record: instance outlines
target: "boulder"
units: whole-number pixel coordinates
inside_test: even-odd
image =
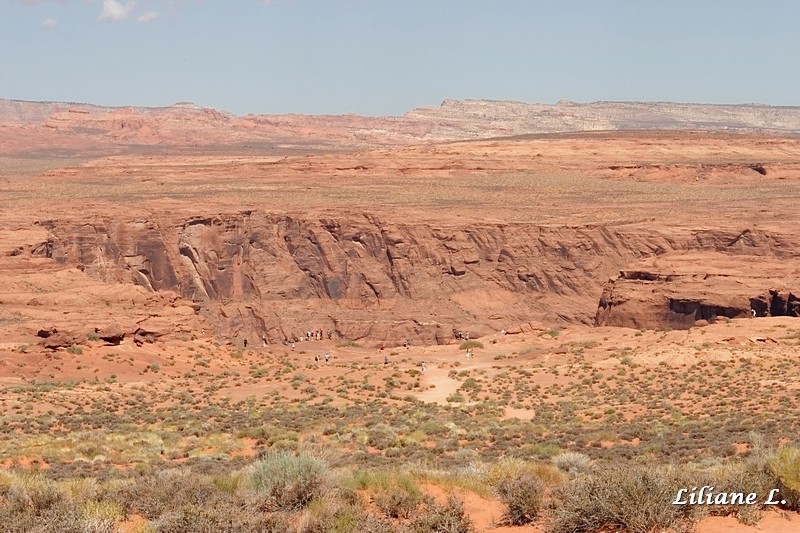
[[[62,331],[58,331],[49,335],[43,339],[42,344],[45,349],[56,350],[59,348],[66,348],[81,343],[81,339],[79,337],[72,333]]]
[[[125,337],[126,334],[122,327],[117,323],[113,323],[102,328],[95,328],[95,332],[100,339],[112,345],[119,345]]]

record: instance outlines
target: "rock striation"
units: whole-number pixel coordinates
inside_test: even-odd
[[[800,239],[763,231],[718,229],[655,230],[639,224],[563,226],[517,223],[476,223],[460,226],[383,220],[371,213],[325,217],[291,215],[250,210],[237,213],[155,220],[94,219],[75,222],[52,220],[39,223],[48,231],[47,241],[31,247],[32,253],[65,265],[78,265],[87,275],[108,283],[133,283],[149,291],[171,291],[194,304],[221,337],[277,342],[302,336],[307,330],[330,330],[339,338],[401,343],[406,339],[428,343],[452,342],[454,331],[470,331],[474,337],[515,328],[531,321],[579,323],[636,327],[688,327],[701,319],[746,317],[755,308],[760,315],[797,313],[797,271],[790,266],[800,252]],[[751,271],[741,265],[761,265]]]

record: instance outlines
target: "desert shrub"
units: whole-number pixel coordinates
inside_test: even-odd
[[[349,347],[360,347],[360,345],[354,340],[348,339],[346,339],[341,342],[336,344],[337,349],[338,348]]]
[[[573,476],[579,474],[587,472],[589,469],[591,461],[590,457],[585,454],[578,452],[564,452],[552,457],[551,461],[559,469]]]
[[[112,533],[115,521],[114,517],[104,515],[91,505],[78,506],[58,484],[37,473],[13,473],[5,472],[0,478],[0,524],[3,532],[12,533],[32,532],[75,533]]]
[[[36,514],[61,504],[65,499],[65,494],[60,489],[56,483],[37,473],[10,474],[6,479],[0,496],[5,496],[6,503],[12,511],[29,512]]]
[[[164,513],[151,523],[151,527],[154,533],[286,533],[292,531],[291,524],[281,515],[267,515],[256,509],[248,508],[229,501],[211,504],[186,504],[168,511]]]
[[[506,511],[503,518],[505,522],[513,526],[519,526],[533,522],[539,517],[544,499],[544,484],[537,476],[523,475],[502,480],[495,488],[497,495],[506,507]]]
[[[786,507],[791,510],[800,510],[800,449],[790,446],[783,446],[769,459],[768,464],[769,470],[778,481],[777,487],[780,491],[781,498],[787,501]]]
[[[539,517],[543,504],[544,485],[540,479],[531,475],[521,475],[501,480],[495,488],[495,492],[506,507],[504,521],[511,525],[522,525],[532,523]]]
[[[94,500],[98,494],[99,488],[99,483],[94,477],[87,477],[85,478],[72,478],[60,482],[59,486],[66,496],[72,500],[78,502],[84,502]]]
[[[391,522],[381,518],[364,514],[358,524],[358,528],[355,530],[359,533],[394,533],[399,530]]]
[[[322,495],[329,486],[329,470],[327,464],[321,460],[304,454],[294,455],[285,451],[269,450],[246,470],[244,480],[248,488],[257,495],[266,498],[268,504],[278,510],[296,510],[305,506],[315,498]]]
[[[369,430],[368,435],[367,444],[379,450],[384,450],[394,446],[398,441],[398,436],[396,432],[389,427],[383,424],[379,424]]]
[[[544,463],[526,461],[518,458],[505,458],[490,466],[485,474],[485,480],[490,486],[495,487],[499,485],[503,480],[526,475],[531,475],[536,477],[542,481],[545,485],[552,486],[560,485],[566,481],[566,475],[561,471],[552,465]]]
[[[320,499],[316,499],[309,504],[301,521],[299,529],[300,533],[390,533],[394,531],[393,525],[386,520],[367,515],[359,503],[347,502],[335,496],[329,495]]]
[[[687,521],[693,511],[692,506],[676,506],[671,503],[680,488],[694,485],[692,481],[674,468],[643,467],[628,465],[614,465],[595,473],[577,478],[560,489],[561,505],[555,509],[546,529],[547,533],[572,533],[593,532],[604,528],[621,529],[631,533],[642,533],[673,528]]]
[[[434,502],[430,502],[416,517],[409,525],[409,531],[413,533],[473,533],[475,530],[473,524],[465,512],[463,502],[454,496],[450,495],[445,505],[440,505]]]
[[[714,486],[718,492],[755,493],[766,496],[775,485],[775,479],[766,466],[766,461],[749,461],[734,463],[726,463],[709,469],[706,473],[707,479],[703,480],[701,474],[693,475],[693,479],[697,479],[696,484]],[[709,506],[704,509],[713,515],[726,515],[735,514],[740,522],[749,525],[754,525],[758,522],[760,510],[764,508],[762,498],[757,505],[741,505]]]
[[[379,510],[388,517],[393,518],[401,518],[405,519],[410,518],[420,505],[425,500],[425,496],[423,492],[410,476],[398,476],[389,483],[376,489],[374,496],[374,501]]]
[[[468,463],[476,460],[479,458],[479,454],[477,450],[470,448],[459,448],[455,453],[453,459],[458,463]]]
[[[460,350],[464,350],[478,348],[484,348],[484,346],[481,342],[472,340],[468,341],[465,341],[460,344],[459,347]]]
[[[15,509],[0,504],[0,523],[4,533],[88,533],[114,533],[113,524],[104,523],[100,524],[84,519],[77,508],[63,501],[50,507],[36,511],[32,509]]]
[[[550,328],[546,330],[545,330],[544,334],[548,335],[554,338],[558,336],[560,333],[560,328],[554,327],[555,328]]]
[[[106,527],[111,530],[116,522],[124,519],[122,507],[118,502],[102,501],[87,501],[81,506],[84,522],[95,524],[95,528],[102,529]]]
[[[187,506],[215,506],[220,500],[229,499],[230,495],[219,490],[205,477],[191,472],[188,468],[182,469],[169,469],[122,483],[114,483],[100,490],[98,496],[101,501],[116,502],[122,506],[123,515],[139,514],[148,519],[156,519],[166,513],[177,512]]]
[[[235,494],[241,481],[241,476],[239,475],[220,474],[212,477],[211,482],[216,489],[231,494]]]

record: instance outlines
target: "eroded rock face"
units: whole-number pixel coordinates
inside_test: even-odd
[[[641,262],[633,269],[621,271],[617,278],[609,281],[602,294],[596,316],[596,324],[640,328],[689,328],[701,321],[712,322],[721,318],[743,318],[773,316],[800,316],[800,271],[796,266],[796,258],[787,261],[785,254],[793,249],[783,249],[777,258],[773,255],[746,255],[742,253],[697,252],[668,254]],[[750,246],[750,252],[770,252],[770,247]],[[738,246],[741,241],[735,241],[730,246]]]
[[[800,249],[800,245],[783,236],[738,229],[735,230],[675,230],[661,232],[635,225],[552,227],[524,223],[469,224],[462,227],[393,222],[366,214],[322,218],[251,211],[164,221],[92,220],[90,223],[44,222],[52,234],[45,248],[55,261],[81,264],[89,275],[113,282],[131,282],[153,291],[172,290],[197,304],[218,335],[257,342],[264,338],[271,343],[302,336],[307,330],[332,330],[336,337],[400,343],[407,338],[418,342],[443,343],[452,340],[452,330],[469,331],[474,338],[492,331],[512,330],[535,319],[548,322],[581,322],[635,327],[688,327],[701,318],[750,316],[751,298],[763,303],[764,308],[783,309],[787,315],[798,308],[797,300],[787,288],[755,275],[742,291],[740,278],[721,267],[716,279],[705,267],[693,271],[690,263],[679,272],[667,272],[646,266],[630,270],[629,266],[650,257],[663,262],[671,253],[701,250],[722,257],[757,255],[761,264]],[[605,283],[614,273],[626,268],[618,279]],[[740,268],[742,257],[730,262],[731,268]],[[698,254],[697,265],[704,265],[706,255]]]

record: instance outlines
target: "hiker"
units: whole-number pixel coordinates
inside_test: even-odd
[[[427,367],[426,363],[424,360],[421,364],[422,372],[425,372]]]
[[[266,347],[267,345],[267,340],[265,335],[262,335],[262,347]]]
[[[315,359],[315,365],[319,366],[318,365],[319,361],[319,356],[315,354],[314,361]]]
[[[330,354],[326,352],[324,357],[325,359],[325,363],[327,364],[329,362],[330,358]]]
[[[248,344],[248,342],[246,338],[243,340],[243,344],[244,348],[247,348]]]
[[[295,348],[295,342],[292,342],[291,344],[291,348],[294,352]]]
[[[329,330],[327,330],[327,336],[328,340],[331,340],[332,338],[332,332],[329,328]]]
[[[388,357],[387,355],[384,355],[384,366],[387,366],[389,364]]]

